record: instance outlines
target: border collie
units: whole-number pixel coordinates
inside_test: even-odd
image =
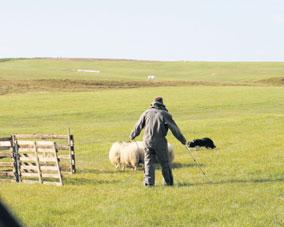
[[[216,148],[216,147],[213,141],[209,138],[203,138],[201,139],[195,139],[191,141],[190,140],[187,144],[187,146],[191,148],[198,147],[204,147],[208,149],[212,149]]]

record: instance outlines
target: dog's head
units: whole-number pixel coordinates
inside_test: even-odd
[[[196,146],[195,141],[196,140],[191,140],[193,141],[188,141],[187,144],[188,147],[195,147]]]

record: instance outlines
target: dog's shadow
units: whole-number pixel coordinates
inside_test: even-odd
[[[201,163],[198,164],[194,163],[173,163],[172,166],[173,169],[185,168],[187,167],[191,168],[200,167],[205,167],[207,166]]]

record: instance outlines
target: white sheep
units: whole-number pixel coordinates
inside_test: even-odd
[[[120,154],[120,165],[123,170],[127,167],[133,168],[135,170],[137,169],[139,162],[139,155],[136,144],[129,142],[131,143],[127,143],[127,145],[120,147],[122,148]]]
[[[116,142],[114,143],[113,143],[111,148],[109,152],[109,159],[114,166],[116,167],[114,168],[119,168],[120,166],[120,156],[123,145],[124,147],[126,143],[124,142]]]
[[[109,152],[109,158],[111,162],[116,168],[120,168],[125,169],[125,167],[130,167],[136,170],[139,164],[144,164],[144,146],[143,142],[139,141],[135,142],[117,142],[113,143],[111,148]],[[171,163],[173,162],[174,158],[174,154],[172,146],[168,142],[168,147],[169,159]]]
[[[134,143],[120,142],[117,142],[113,143],[111,148],[109,152],[109,158],[111,162],[116,168],[120,168],[125,169],[125,167],[131,167],[135,170],[137,169],[139,161],[139,155],[136,144]]]
[[[155,78],[155,75],[148,75],[147,80],[155,80],[156,76]]]
[[[143,163],[144,165],[144,155],[145,157],[144,150],[144,143],[140,141],[136,141],[138,142],[133,142],[131,143],[136,143],[137,150],[139,154],[139,163]],[[169,142],[168,145],[168,149],[169,159],[170,163],[172,163],[174,159],[174,154],[172,146]],[[157,160],[156,162],[158,162]]]

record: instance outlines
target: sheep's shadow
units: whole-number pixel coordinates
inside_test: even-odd
[[[120,171],[116,169],[112,170],[107,170],[91,169],[77,169],[77,173],[80,173],[84,174],[88,173],[95,174],[114,174]]]
[[[233,184],[260,184],[267,183],[280,182],[284,182],[284,177],[279,178],[274,179],[268,178],[250,179],[232,179],[216,181],[207,181],[208,182],[198,183],[180,182],[176,184],[179,187],[186,187],[195,186],[210,185],[214,185]],[[205,180],[206,181],[206,178]]]

